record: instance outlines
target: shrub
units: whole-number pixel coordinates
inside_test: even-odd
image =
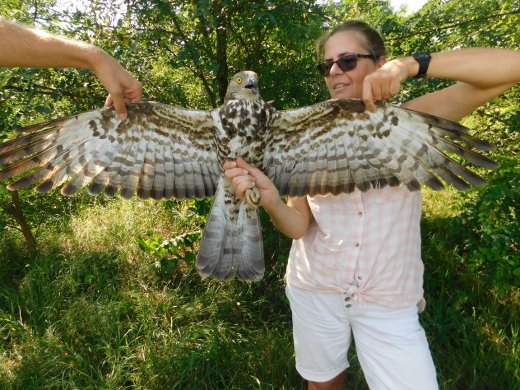
[[[502,290],[512,286],[520,286],[520,223],[519,219],[520,211],[520,179],[519,170],[515,165],[514,159],[503,159],[499,170],[490,175],[488,185],[478,190],[478,196],[468,201],[460,217],[463,228],[463,247],[469,271],[478,273],[486,283],[490,283]]]

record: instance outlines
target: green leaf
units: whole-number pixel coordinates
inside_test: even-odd
[[[44,114],[48,114],[52,112],[47,106],[45,106],[39,105],[35,107],[35,110],[39,113]]]

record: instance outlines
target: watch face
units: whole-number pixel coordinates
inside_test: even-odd
[[[428,53],[424,53],[420,52],[421,53],[416,53],[412,56],[418,60],[422,62],[425,61],[429,61],[431,57]]]

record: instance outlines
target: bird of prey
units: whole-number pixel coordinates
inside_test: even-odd
[[[380,102],[376,112],[367,111],[361,100],[330,100],[296,109],[277,111],[259,95],[257,74],[251,71],[242,71],[233,76],[229,83],[223,105],[210,111],[186,109],[154,102],[128,103],[128,119],[122,122],[113,108],[104,108],[18,129],[19,137],[0,144],[0,164],[6,164],[0,172],[0,180],[18,177],[7,186],[11,191],[37,184],[35,191],[46,192],[60,186],[62,195],[73,195],[88,185],[89,194],[95,195],[103,192],[112,197],[118,190],[122,197],[129,198],[136,194],[142,199],[194,198],[215,197],[203,234],[197,258],[197,268],[202,275],[224,280],[236,277],[245,280],[259,281],[264,273],[263,245],[257,207],[260,199],[255,189],[248,191],[246,202],[237,199],[230,183],[223,177],[223,164],[240,156],[263,171],[274,183],[282,196],[295,196],[337,194],[402,185],[417,191],[423,183],[437,191],[444,187],[439,178],[461,190],[484,183],[483,179],[454,160],[449,154],[458,155],[476,165],[493,169],[497,164],[480,154],[478,150],[490,150],[489,144],[468,134],[468,129],[457,123]]]

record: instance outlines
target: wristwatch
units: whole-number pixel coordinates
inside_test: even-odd
[[[417,61],[419,65],[419,69],[418,73],[413,77],[417,78],[421,78],[425,76],[427,76],[426,75],[431,58],[431,55],[427,53],[421,52],[417,52],[412,55],[413,58]]]

